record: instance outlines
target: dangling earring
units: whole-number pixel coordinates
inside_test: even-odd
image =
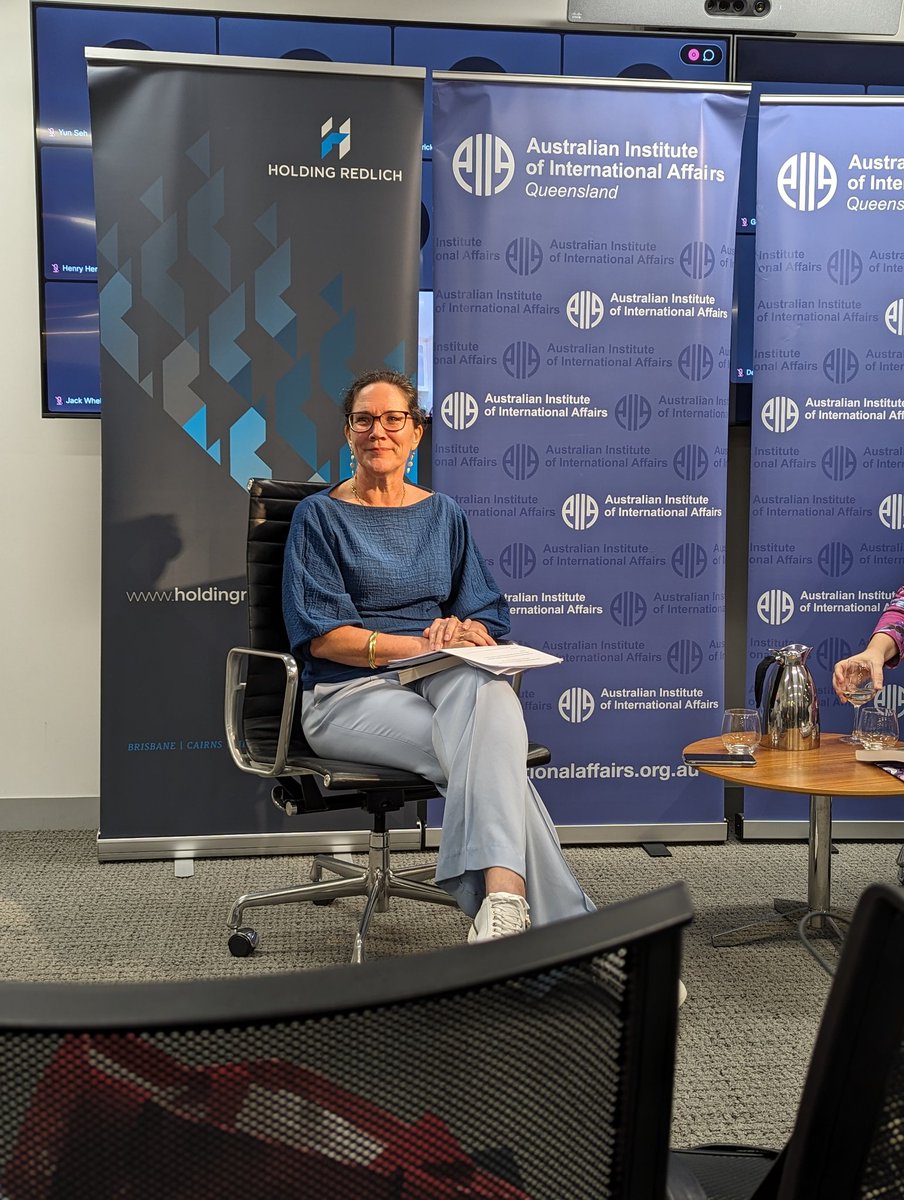
[[[350,465],[350,470],[352,475],[356,474],[356,461],[354,453],[352,449],[351,443],[349,441]]]
[[[410,473],[414,464],[415,458],[415,452],[416,451],[412,450],[407,463],[406,468],[406,473]]]

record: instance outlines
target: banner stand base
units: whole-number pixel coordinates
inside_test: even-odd
[[[738,836],[743,840],[808,841],[809,823],[805,820],[767,820],[745,819],[739,814],[736,824]],[[836,820],[832,822],[833,841],[885,841],[904,842],[904,821],[876,820],[872,821]]]
[[[653,825],[620,825],[616,824],[572,825],[556,825],[557,830],[562,846],[574,845],[579,846],[657,843],[681,843],[726,842],[728,830],[726,821],[721,819],[713,822],[680,823]],[[434,826],[425,830],[425,843],[427,848],[435,848],[439,843],[440,830]]]
[[[106,838],[99,834],[97,840],[98,861],[124,861],[266,856],[329,853],[367,853],[370,833],[367,829],[356,830],[318,831],[290,833],[206,835],[177,837],[148,837]],[[420,828],[396,829],[390,832],[390,849],[402,851],[418,851],[422,849]]]

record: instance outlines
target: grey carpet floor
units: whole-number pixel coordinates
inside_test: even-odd
[[[808,855],[804,844],[730,843],[673,847],[671,858],[650,859],[639,846],[576,848],[565,851],[576,874],[597,905],[612,902],[681,878],[689,885],[697,915],[685,938],[683,975],[690,993],[680,1018],[672,1140],[678,1146],[722,1140],[778,1147],[789,1133],[830,980],[791,933],[737,948],[713,949],[711,933],[764,917],[774,897],[804,898]],[[172,862],[98,863],[92,833],[0,833],[0,959],[4,978],[22,980],[136,981],[238,976],[332,965],[347,960],[362,901],[342,900],[327,908],[294,905],[258,910],[253,917],[262,945],[251,959],[234,959],[227,953],[225,919],[239,893],[303,880],[310,861],[300,857],[201,860],[190,878],[175,878]],[[453,909],[398,902],[376,918],[368,949],[371,957],[420,952],[463,942],[469,922]],[[873,881],[896,882],[895,845],[845,843],[832,860],[834,906],[852,907],[863,888]],[[421,856],[399,854],[398,865],[415,865]]]

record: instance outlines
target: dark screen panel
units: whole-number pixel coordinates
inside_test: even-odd
[[[35,9],[35,48],[39,138],[47,142],[72,141],[86,144],[91,137],[84,47],[114,47],[204,53],[216,53],[216,22],[214,17],[128,10],[75,8],[39,6]]]
[[[561,75],[561,38],[559,34],[497,30],[481,28],[396,27],[394,34],[394,63],[398,65],[423,66],[428,69],[425,98],[424,155],[432,154],[432,91],[429,72],[439,70],[483,71],[497,73]]]
[[[45,279],[69,279],[82,280],[95,278],[97,273],[96,233],[91,149],[86,147],[68,146],[52,147],[44,146],[40,154],[40,167],[42,218],[42,268]]]
[[[220,17],[219,22],[219,50],[222,54],[252,57],[287,57],[305,60],[381,64],[391,64],[391,28],[387,25],[356,23],[337,23],[322,21],[261,19]]]
[[[692,39],[681,37],[662,37],[642,35],[609,35],[576,34],[563,37],[563,75],[663,79],[677,79],[701,82],[723,82],[727,79],[728,43],[722,39]]]
[[[95,283],[65,282],[47,282],[44,287],[44,363],[46,387],[45,410],[49,415],[96,415],[100,409],[99,322],[98,290]]]
[[[826,82],[855,84],[863,88],[876,84],[900,86],[904,73],[904,45],[887,43],[767,39],[738,37],[736,53],[736,78],[738,82],[795,80],[800,83],[820,84]]]

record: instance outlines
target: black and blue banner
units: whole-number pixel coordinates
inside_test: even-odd
[[[434,74],[434,481],[462,503],[511,605],[515,638],[563,657],[563,666],[528,674],[521,693],[532,736],[552,747],[553,759],[533,776],[565,836],[587,840],[724,836],[722,786],[681,765],[682,745],[718,730],[723,705],[725,513],[730,326],[738,172],[747,88]]]
[[[849,733],[854,710],[837,702],[830,684],[833,663],[863,647],[884,604],[904,579],[904,283],[904,161],[899,142],[904,103],[900,97],[762,97],[759,121],[754,407],[752,426],[748,646],[748,680],[769,648],[797,642],[814,647],[808,662],[817,684],[822,729]],[[749,791],[745,798],[745,824],[804,818],[806,808],[776,794]],[[847,821],[900,820],[904,815],[900,802],[875,799],[837,802],[835,817]],[[904,686],[890,681],[876,701],[904,713]]]
[[[94,50],[88,52],[96,201],[103,389],[103,490],[101,842],[127,849],[153,837],[161,849],[207,849],[218,835],[290,832],[274,806],[253,803],[264,790],[234,768],[223,742],[223,681],[226,650],[246,642],[244,575],[249,476],[335,481],[349,473],[340,396],[358,372],[384,363],[412,375],[416,368],[423,70]],[[231,852],[260,849],[246,839]]]

